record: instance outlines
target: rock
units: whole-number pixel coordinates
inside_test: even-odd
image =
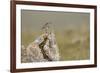
[[[25,49],[24,45],[23,47],[22,45],[22,51],[25,51],[26,51],[26,55],[27,55],[27,59],[26,59],[25,59],[23,58],[22,58],[22,62],[24,62],[25,61],[26,63],[26,60],[28,61],[27,62],[41,62],[52,61],[59,61],[60,57],[59,56],[59,50],[56,42],[54,33],[49,33],[51,34],[46,35],[48,34],[44,34],[37,38],[36,40],[29,44],[27,48],[26,49],[26,50]],[[48,36],[46,40],[44,40],[45,36]],[[21,52],[23,53],[22,57],[25,57],[24,56],[24,55],[25,52]]]

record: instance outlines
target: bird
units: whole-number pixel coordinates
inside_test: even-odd
[[[60,59],[59,51],[56,41],[55,34],[52,32],[48,33],[50,32],[47,32],[50,27],[50,25],[49,27],[50,22],[47,22],[47,23],[43,25],[42,30],[43,28],[45,32],[35,39],[33,42],[29,43],[29,44],[26,48],[26,51],[27,56],[25,57],[27,57],[26,62],[39,62],[54,61],[59,61]],[[25,48],[24,46],[21,47],[24,47]]]

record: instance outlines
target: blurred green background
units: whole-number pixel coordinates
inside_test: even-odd
[[[59,12],[53,11],[55,12],[51,11],[42,11],[26,10],[21,10],[21,29],[22,27],[21,32],[21,44],[25,46],[26,47],[38,37],[43,33],[41,28],[42,28],[43,25],[48,22],[53,23],[51,24],[50,25],[50,30],[54,32],[55,34],[56,39],[58,46],[60,55],[60,59],[61,61],[70,60],[82,60],[89,59],[90,57],[90,27],[89,29],[90,25],[90,14],[88,13],[69,12]]]

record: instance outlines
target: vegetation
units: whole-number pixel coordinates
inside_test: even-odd
[[[90,35],[88,30],[84,28],[85,29],[78,30],[80,29],[69,29],[62,31],[55,31],[56,39],[58,46],[60,55],[60,59],[61,61],[68,60],[82,60],[89,59],[90,55],[90,44],[89,46],[90,42],[90,37],[89,39],[90,36],[88,35]],[[31,43],[29,42],[33,42],[36,38],[37,37],[42,33],[40,32],[31,32],[33,33],[29,32],[31,33],[27,32],[22,32],[22,37],[21,35],[22,39],[22,45],[26,46],[25,47],[29,46],[27,45]]]

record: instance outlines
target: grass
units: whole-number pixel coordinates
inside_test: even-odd
[[[82,60],[89,59],[90,55],[90,49],[89,42],[90,44],[89,40],[90,42],[89,38],[90,40],[89,36],[89,32],[86,30],[78,31],[80,30],[72,29],[67,29],[69,30],[60,31],[62,32],[55,31],[56,40],[59,48],[60,58],[61,61],[70,60]],[[40,33],[41,35],[41,32],[36,33],[38,32],[31,33],[27,32],[22,32],[22,37],[21,35],[22,39],[22,45],[25,45],[25,47],[28,46],[29,43],[33,42],[36,38],[36,36],[37,38]]]

